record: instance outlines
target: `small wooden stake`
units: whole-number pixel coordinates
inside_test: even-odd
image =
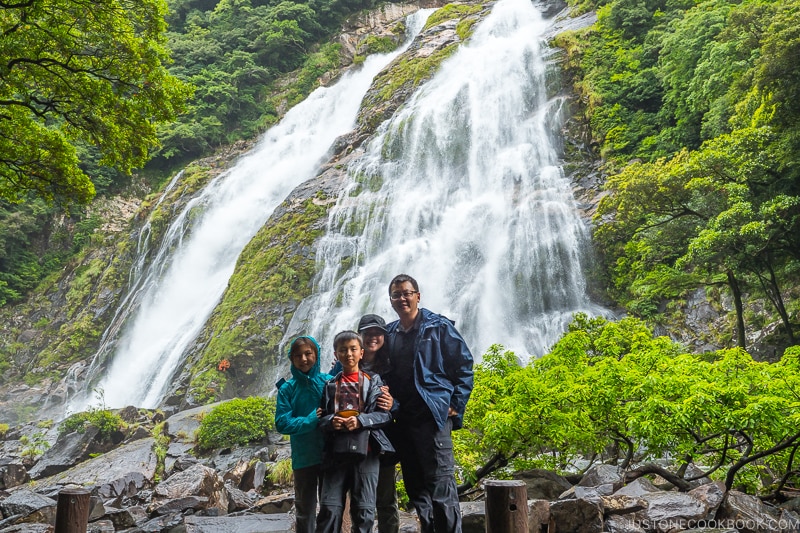
[[[523,481],[515,480],[489,480],[484,483],[486,497],[485,504],[486,526],[486,533],[528,533],[528,516],[527,487]]]
[[[86,533],[88,525],[88,521],[90,506],[90,494],[89,490],[81,488],[68,488],[60,491],[58,495],[55,528],[55,533]]]

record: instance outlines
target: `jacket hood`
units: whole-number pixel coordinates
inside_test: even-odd
[[[291,348],[295,341],[301,338],[308,339],[315,346],[317,353],[317,357],[315,363],[307,373],[304,373],[295,367],[290,362],[290,369],[293,377],[298,380],[314,378],[320,374],[320,363],[321,353],[319,344],[314,337],[308,336],[301,336],[292,340],[287,349],[287,356],[291,361]]]

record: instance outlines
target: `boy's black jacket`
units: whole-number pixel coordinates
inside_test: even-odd
[[[355,431],[371,431],[370,444],[372,452],[380,454],[391,453],[395,451],[392,445],[381,428],[386,426],[392,422],[392,413],[377,408],[377,401],[382,393],[381,388],[383,383],[379,375],[368,372],[360,372],[364,378],[361,392],[364,407],[362,412],[357,417],[362,427]],[[334,416],[334,406],[337,381],[342,378],[342,372],[340,372],[325,384],[321,400],[322,415],[319,421],[319,427],[325,436],[325,454],[330,453],[332,438],[335,432],[332,425],[332,420]]]

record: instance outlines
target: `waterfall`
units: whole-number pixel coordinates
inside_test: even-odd
[[[547,94],[546,80],[559,67],[547,59],[554,52],[546,46],[545,36],[553,21],[545,20],[529,0],[499,0],[488,17],[478,25],[471,39],[443,64],[434,78],[422,86],[392,118],[384,123],[367,146],[365,155],[347,169],[351,180],[330,213],[329,226],[316,255],[320,274],[314,294],[304,304],[293,325],[319,337],[329,359],[333,349],[328,347],[336,331],[354,328],[361,313],[375,312],[393,321],[396,317],[389,304],[388,283],[395,274],[407,273],[419,281],[422,306],[452,318],[477,358],[493,343],[502,343],[524,360],[545,353],[564,331],[574,312],[604,313],[589,300],[583,270],[590,241],[559,159],[558,146],[565,101]]]
[[[269,130],[250,153],[239,160],[231,170],[217,177],[186,205],[171,224],[154,259],[144,272],[132,272],[132,276],[145,281],[131,285],[137,296],[126,296],[124,302],[136,301],[112,326],[121,332],[108,355],[103,348],[96,354],[84,381],[84,391],[68,403],[67,412],[82,411],[94,401],[91,388],[101,391],[105,404],[112,408],[130,405],[154,408],[163,397],[171,379],[182,363],[188,346],[195,340],[223,293],[241,251],[276,208],[295,187],[312,177],[336,138],[353,129],[360,103],[376,74],[407,47],[413,35],[420,31],[431,10],[423,10],[407,18],[407,44],[390,54],[378,54],[368,57],[359,69],[348,72],[333,87],[316,89],[307,99],[290,110],[279,124]],[[108,330],[103,338],[113,337]]]

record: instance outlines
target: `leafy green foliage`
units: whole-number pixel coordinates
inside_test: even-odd
[[[160,0],[146,0],[135,5],[114,1],[93,4],[88,17],[86,4],[73,0],[56,0],[48,2],[18,2],[2,5],[0,53],[0,168],[0,197],[14,202],[23,201],[30,192],[48,201],[88,203],[95,194],[95,186],[79,165],[76,144],[95,146],[101,154],[100,163],[116,167],[126,173],[147,161],[149,149],[157,144],[155,124],[176,117],[189,93],[189,87],[168,74],[164,65],[169,61],[165,40],[165,4]]]
[[[798,306],[786,301],[788,287],[796,286],[800,269],[797,237],[800,218],[800,177],[795,159],[800,143],[797,96],[800,92],[796,55],[800,34],[800,2],[704,0],[696,2],[661,2],[657,0],[613,0],[598,3],[598,23],[589,29],[559,37],[557,42],[569,52],[568,67],[587,110],[593,140],[607,162],[609,195],[599,204],[596,237],[603,251],[612,297],[639,316],[655,319],[695,289],[722,286],[728,289],[736,311],[737,344],[745,347],[746,306],[760,300],[772,305],[774,319],[782,321],[786,344],[793,343]]]
[[[646,460],[670,457],[684,463],[692,462],[724,481],[729,489],[764,464],[775,477],[759,483],[762,491],[779,489],[781,483],[800,483],[790,458],[800,445],[798,392],[800,388],[800,347],[790,348],[780,363],[757,363],[744,350],[734,349],[701,355],[689,354],[666,337],[656,337],[639,319],[627,318],[615,323],[578,314],[566,333],[549,354],[524,366],[517,365],[514,354],[493,345],[476,369],[475,386],[465,416],[465,431],[455,433],[458,463],[468,472],[489,473],[484,467],[494,461],[495,469],[509,463],[518,468],[533,465],[561,469],[573,468],[577,459],[587,458],[630,465],[634,455]]]
[[[114,433],[125,428],[125,423],[119,416],[108,409],[90,409],[88,411],[72,414],[63,421],[58,428],[59,434],[65,434],[77,431],[81,433],[85,432],[88,427],[94,427],[99,430],[98,435],[102,438],[108,438]]]
[[[8,302],[13,303],[18,302],[48,275],[62,268],[69,257],[80,250],[89,242],[91,234],[101,224],[98,216],[87,216],[74,209],[64,213],[47,204],[41,199],[34,198],[23,204],[14,205],[0,199],[0,307]]]
[[[374,0],[313,0],[306,2],[283,0],[224,0],[217,2],[202,0],[169,0],[169,45],[175,58],[171,73],[197,87],[187,113],[160,131],[162,147],[156,154],[156,166],[174,158],[185,159],[202,155],[223,144],[255,136],[277,120],[278,109],[293,105],[319,86],[319,77],[325,72],[339,67],[338,46],[319,44],[338,30],[344,17],[359,10],[375,6]],[[280,77],[301,68],[291,92],[278,103],[270,95],[283,92],[276,84]],[[384,51],[387,43],[370,42],[370,51]]]
[[[227,447],[238,444],[242,445],[265,438],[267,431],[274,428],[275,400],[262,397],[249,397],[232,399],[212,409],[202,420],[196,435],[196,440],[200,446],[207,449],[219,447]]]
[[[33,461],[50,448],[50,444],[46,439],[44,432],[36,432],[29,436],[27,435],[20,436],[20,444],[22,445],[20,453],[21,457],[26,460]]]

